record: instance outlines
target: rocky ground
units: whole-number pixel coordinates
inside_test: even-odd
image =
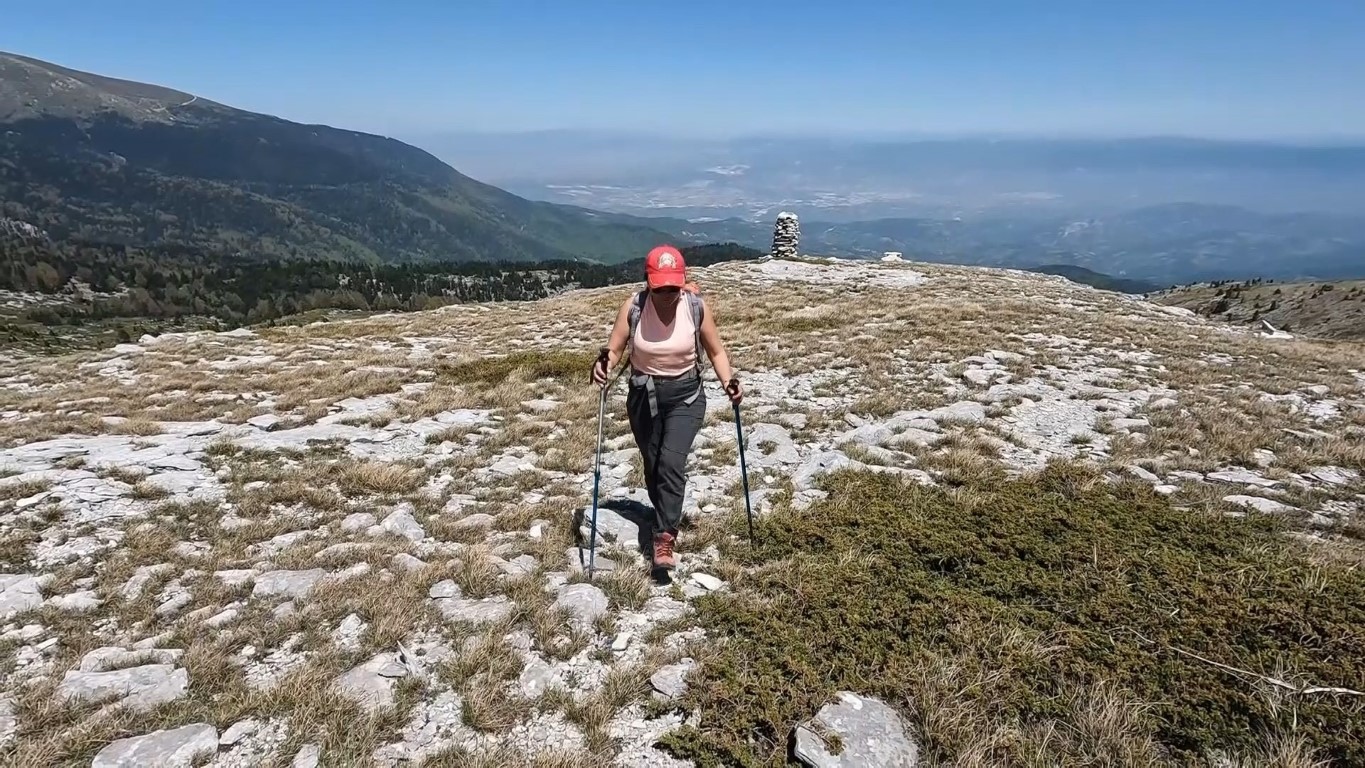
[[[13,356],[0,383],[0,751],[7,765],[338,765],[686,766],[654,745],[690,716],[661,705],[680,696],[712,639],[692,617],[692,603],[740,575],[716,547],[744,508],[734,424],[721,390],[708,384],[708,423],[695,444],[680,569],[669,584],[651,582],[637,544],[645,494],[617,383],[608,409],[595,577],[587,579],[575,541],[587,538],[597,403],[586,372],[626,291],[618,286],[523,304],[480,305],[296,327],[166,336],[61,358]],[[1283,516],[1330,561],[1364,561],[1365,353],[1359,345],[1273,340],[1157,305],[1035,274],[937,266],[775,260],[696,270],[749,394],[742,411],[753,506],[763,516],[819,500],[821,474],[852,466],[970,490],[974,474],[999,466],[1025,474],[1061,457],[1098,463],[1115,478],[1137,478],[1190,509]],[[842,733],[847,758],[911,740],[892,709],[848,691],[797,736],[799,757],[811,765],[837,765],[810,729]]]

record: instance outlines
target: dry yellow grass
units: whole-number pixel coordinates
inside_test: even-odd
[[[284,533],[320,528],[358,510],[382,516],[399,501],[412,501],[429,537],[472,546],[387,582],[366,577],[318,590],[309,616],[279,621],[255,607],[241,618],[230,646],[197,629],[180,630],[195,677],[193,701],[172,710],[173,716],[235,717],[251,711],[293,713],[306,737],[322,738],[337,756],[365,760],[370,746],[393,736],[401,718],[371,720],[327,699],[321,683],[355,660],[326,654],[325,630],[353,611],[368,623],[362,652],[389,649],[418,627],[435,627],[460,651],[442,673],[468,699],[471,725],[501,733],[539,706],[563,709],[587,733],[592,754],[540,758],[495,752],[479,757],[452,750],[429,764],[580,765],[609,751],[604,725],[621,706],[646,694],[650,666],[619,669],[600,693],[584,701],[526,701],[508,693],[522,662],[502,638],[513,626],[530,632],[538,652],[555,661],[585,651],[591,638],[570,628],[539,573],[508,579],[492,560],[488,537],[500,531],[523,539],[497,553],[506,561],[525,551],[546,571],[571,570],[564,554],[573,544],[568,510],[587,501],[577,478],[590,471],[596,436],[596,390],[587,384],[588,367],[628,286],[563,295],[539,304],[470,306],[314,326],[261,329],[256,339],[166,342],[129,362],[130,382],[75,369],[82,356],[20,363],[33,391],[0,388],[0,410],[19,410],[28,419],[0,421],[0,443],[14,445],[64,434],[116,434],[153,439],[171,422],[215,418],[234,425],[262,412],[258,394],[292,425],[315,422],[348,398],[394,396],[384,412],[355,423],[408,422],[463,408],[492,408],[503,420],[493,435],[469,449],[478,428],[455,427],[431,436],[427,449],[459,445],[460,452],[425,466],[320,453],[269,457],[217,446],[209,468],[230,467],[228,498],[250,526],[225,532],[215,526],[221,510],[175,507],[101,563],[96,582],[101,596],[112,597],[137,566],[171,562],[176,568],[152,580],[140,600],[109,609],[122,626],[157,627],[155,594],[187,568],[236,568],[252,563],[248,548]],[[978,391],[961,378],[966,358],[1001,349],[1021,356],[1003,366],[1016,383],[1115,368],[1100,379],[1119,387],[1174,388],[1179,406],[1145,413],[1153,426],[1143,438],[1114,437],[1112,469],[1134,462],[1161,472],[1253,465],[1257,448],[1276,452],[1272,478],[1326,464],[1365,469],[1365,411],[1345,408],[1330,437],[1310,440],[1288,433],[1314,427],[1304,415],[1259,397],[1321,385],[1343,403],[1362,397],[1351,371],[1365,369],[1360,346],[1264,340],[1169,315],[1139,302],[1033,278],[1008,278],[959,267],[918,265],[932,280],[912,290],[783,281],[764,287],[728,268],[698,271],[737,368],[744,377],[828,374],[815,395],[839,398],[836,404],[779,404],[779,416],[803,412],[807,427],[791,432],[801,444],[848,430],[847,413],[873,418],[948,404]],[[932,670],[943,690],[919,724],[961,748],[959,764],[979,764],[1006,742],[1040,745],[1061,738],[1070,754],[1121,755],[1125,764],[1151,764],[1150,739],[1135,726],[1142,705],[1120,690],[1095,689],[1058,703],[1081,728],[1075,733],[1000,730],[978,707],[954,707],[954,691],[988,689],[995,681],[969,659],[946,659]],[[999,447],[987,430],[949,425],[946,442],[914,453],[910,464],[938,473],[964,512],[983,502],[976,487],[1002,472]],[[268,648],[299,630],[317,656],[279,692],[268,696],[247,692],[224,656],[249,641]],[[22,758],[59,764],[114,734],[146,727],[145,721],[89,731],[33,694],[21,710],[52,737],[25,730]],[[463,650],[464,634],[434,617],[425,589],[451,577],[468,597],[507,594],[518,612]],[[317,539],[294,545],[271,559],[277,566],[341,568],[359,562],[389,570],[404,542],[386,539],[362,554],[319,560],[314,555],[335,540]],[[704,517],[682,537],[685,551],[698,552],[733,535],[744,504],[736,482],[718,514]],[[596,578],[616,609],[637,609],[653,592],[641,569],[628,568]],[[538,456],[537,467],[486,488],[473,474],[502,451],[525,448]],[[1267,744],[1264,754],[1233,757],[1250,764],[1312,765],[1306,749],[1291,738]],[[457,526],[459,516],[439,512],[451,493],[476,493],[484,503],[464,511],[494,514],[492,529]],[[1223,514],[1226,489],[1187,484],[1176,497],[1197,513]],[[185,612],[246,597],[210,578],[194,582],[195,601]],[[86,627],[46,613],[73,654],[97,642]],[[739,460],[731,441],[698,454],[711,468],[732,467]],[[212,543],[208,557],[192,561],[167,554],[191,537]],[[727,561],[706,568],[736,586],[750,578],[739,564]],[[605,432],[608,439],[629,434],[618,396]],[[0,551],[22,557],[35,534],[18,532]],[[552,397],[563,405],[535,414],[522,401]],[[441,473],[453,478],[440,497],[421,490]],[[274,357],[243,368],[216,367],[253,354]],[[137,484],[142,473],[105,468],[104,475]],[[776,515],[791,496],[790,481],[780,477]],[[551,521],[536,541],[522,535],[538,518]],[[996,419],[1022,398],[1015,396],[989,410]],[[1365,490],[1358,482],[1332,493],[1345,498]],[[97,397],[110,400],[68,406],[60,416],[58,404]],[[537,505],[523,503],[528,490],[549,497]],[[726,424],[734,417],[722,409],[707,424]],[[637,461],[627,482],[642,484]],[[91,573],[70,571],[64,583]]]
[[[376,461],[362,461],[348,464],[340,468],[337,479],[341,491],[352,494],[365,494],[369,493],[390,495],[407,493],[416,490],[426,479],[425,471],[415,467],[399,464]]]

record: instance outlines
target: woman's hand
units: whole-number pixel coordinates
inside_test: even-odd
[[[726,393],[732,403],[737,405],[743,400],[743,389],[737,377],[732,377],[729,383],[725,388]]]
[[[608,376],[609,356],[609,350],[604,347],[601,351],[593,366],[591,375],[592,381],[600,387],[604,387],[607,381]]]

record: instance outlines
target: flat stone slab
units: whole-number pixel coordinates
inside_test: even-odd
[[[372,712],[393,706],[395,702],[394,687],[398,678],[404,676],[406,668],[396,662],[394,654],[388,653],[381,653],[338,677],[335,683],[341,693]],[[389,667],[396,667],[401,673],[396,673]]]
[[[564,609],[570,615],[570,621],[581,629],[590,630],[596,619],[607,614],[609,607],[609,599],[603,591],[594,585],[585,583],[576,583],[562,587],[554,603],[556,607]]]
[[[499,595],[481,599],[472,599],[455,596],[440,598],[433,598],[443,616],[450,621],[478,624],[493,623],[503,620],[515,610],[515,605],[505,596]]]
[[[801,455],[789,432],[783,427],[769,423],[757,423],[746,429],[745,440],[746,459],[753,467],[777,467],[782,465],[795,464],[801,462]]]
[[[1286,513],[1300,511],[1296,507],[1274,500],[1256,496],[1246,495],[1231,495],[1223,497],[1223,501],[1252,509],[1265,514]]]
[[[413,542],[419,542],[425,539],[427,534],[423,528],[414,517],[408,509],[400,509],[387,516],[380,524],[383,529],[389,533],[408,539]]]
[[[656,693],[656,697],[667,700],[679,698],[686,692],[687,687],[685,677],[696,666],[695,659],[685,658],[678,663],[661,668],[650,677],[650,684]]]
[[[1210,473],[1206,476],[1209,480],[1233,484],[1246,485],[1268,488],[1280,485],[1280,481],[1266,478],[1256,473],[1243,469],[1229,469]]]
[[[299,571],[280,570],[263,573],[256,577],[252,593],[253,597],[285,595],[291,598],[304,598],[311,592],[316,583],[326,575],[327,571],[323,569],[311,569]]]
[[[3,745],[11,739],[17,730],[17,719],[15,715],[15,709],[13,700],[7,696],[0,696],[0,745]]]
[[[35,577],[28,574],[0,574],[0,620],[7,619],[24,611],[40,607],[43,602],[41,590]]]
[[[121,647],[109,646],[93,650],[83,655],[79,668],[80,672],[105,672],[121,668],[128,668],[148,664],[174,665],[183,655],[184,651],[180,649],[127,650]]]
[[[799,491],[809,490],[813,488],[817,477],[823,474],[845,469],[858,470],[863,470],[869,467],[863,463],[853,459],[839,451],[828,451],[811,456],[792,476],[793,485]]]
[[[160,768],[191,768],[201,757],[216,754],[219,743],[217,728],[205,722],[178,728],[156,731],[140,736],[122,739],[112,742],[97,753],[91,764],[91,768],[146,768],[153,766]]]
[[[841,749],[838,755],[832,754],[822,738],[810,727],[803,725],[795,730],[794,757],[809,768],[914,768],[918,763],[918,746],[907,734],[905,724],[897,712],[883,702],[846,691],[838,693],[838,701],[822,706],[811,725],[839,737]]]
[[[86,672],[75,670],[66,673],[56,692],[58,699],[116,703],[139,712],[145,712],[160,704],[177,700],[188,694],[188,672],[169,664],[146,664],[141,666],[101,672]]]

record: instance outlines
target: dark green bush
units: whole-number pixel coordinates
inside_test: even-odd
[[[807,510],[766,517],[760,524],[758,549],[737,543],[727,555],[760,567],[732,591],[699,600],[700,619],[721,646],[692,682],[684,705],[701,711],[701,723],[666,737],[669,749],[702,765],[782,765],[791,729],[844,688],[879,697],[906,711],[927,758],[978,764],[1175,764],[1201,761],[1211,754],[1252,755],[1293,732],[1334,765],[1365,765],[1365,700],[1322,694],[1287,696],[1257,678],[1220,669],[1214,662],[1299,684],[1335,685],[1365,691],[1365,574],[1348,568],[1313,564],[1267,517],[1225,518],[1176,509],[1144,486],[1105,486],[1083,471],[1059,465],[1032,479],[999,480],[988,487],[952,491],[901,484],[888,475],[843,474],[829,479],[830,499]]]

